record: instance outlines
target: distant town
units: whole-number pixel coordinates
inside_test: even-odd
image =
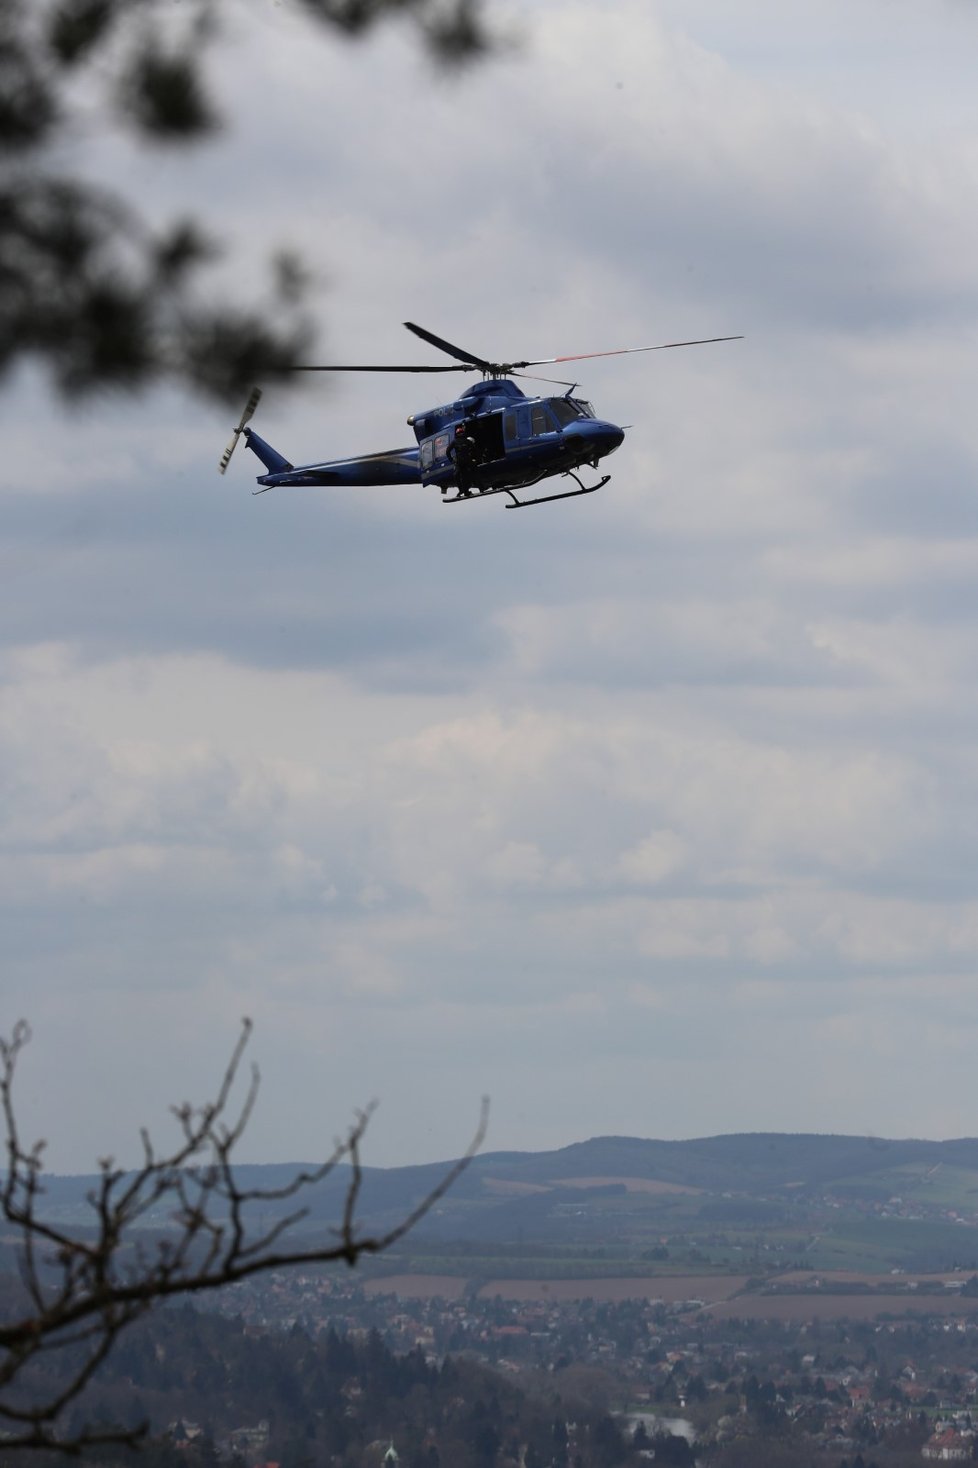
[[[656,1424],[682,1422],[698,1455],[726,1465],[748,1447],[755,1463],[789,1443],[821,1462],[947,1460],[978,1458],[978,1277],[906,1281],[905,1308],[899,1318],[851,1318],[848,1310],[873,1296],[832,1292],[841,1282],[810,1279],[803,1295],[774,1290],[768,1297],[770,1313],[737,1314],[736,1299],[727,1299],[719,1316],[704,1299],[645,1296],[614,1299],[588,1297],[578,1287],[571,1298],[553,1298],[545,1285],[519,1288],[535,1298],[507,1298],[487,1287],[472,1291],[459,1280],[379,1280],[366,1284],[330,1275],[284,1273],[222,1294],[219,1308],[257,1330],[318,1332],[326,1328],[358,1338],[374,1330],[398,1354],[421,1350],[430,1361],[463,1355],[537,1391],[542,1383],[614,1415],[654,1441]],[[806,1317],[805,1299],[829,1310]],[[778,1318],[789,1298],[793,1306],[787,1318]],[[607,1294],[607,1280],[595,1287]]]
[[[93,1380],[87,1409],[106,1421],[149,1424],[151,1468],[466,1468],[758,1468],[917,1468],[930,1462],[978,1461],[978,1143],[888,1142],[874,1138],[767,1136],[717,1137],[687,1144],[607,1137],[549,1154],[480,1155],[417,1229],[351,1271],[342,1265],[272,1271],[155,1313],[121,1341]],[[414,1207],[440,1169],[373,1170],[363,1188],[364,1229],[383,1228]],[[82,1217],[85,1180],[59,1180],[45,1194],[62,1218]],[[312,1231],[335,1217],[342,1175],[313,1204],[302,1226]],[[274,1172],[256,1167],[248,1185],[264,1188]]]

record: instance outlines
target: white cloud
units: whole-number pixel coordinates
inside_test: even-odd
[[[670,829],[655,830],[632,848],[622,853],[618,862],[618,871],[622,877],[641,885],[656,886],[680,868],[686,855],[686,849],[681,839]]]

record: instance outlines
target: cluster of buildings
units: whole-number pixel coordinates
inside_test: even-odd
[[[816,1447],[842,1456],[869,1453],[881,1463],[880,1447],[888,1440],[912,1441],[924,1461],[958,1461],[978,1457],[978,1317],[920,1314],[890,1321],[715,1319],[701,1301],[666,1303],[646,1297],[621,1301],[487,1298],[459,1285],[454,1298],[386,1293],[379,1281],[367,1288],[336,1275],[282,1274],[228,1292],[221,1307],[264,1328],[301,1326],[313,1333],[328,1326],[347,1334],[377,1329],[394,1352],[420,1349],[433,1361],[452,1353],[473,1356],[516,1378],[548,1372],[557,1391],[591,1393],[615,1413],[653,1412],[665,1418],[681,1416],[695,1422],[701,1441],[766,1431],[802,1434]]]

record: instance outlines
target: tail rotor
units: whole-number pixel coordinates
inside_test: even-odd
[[[254,414],[262,395],[261,388],[255,387],[250,395],[239,422],[221,458],[218,471],[223,475],[226,470],[238,441],[240,435]]]

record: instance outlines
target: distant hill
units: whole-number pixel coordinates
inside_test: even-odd
[[[548,1152],[488,1152],[478,1156],[418,1231],[421,1238],[502,1240],[547,1235],[556,1241],[621,1233],[624,1216],[639,1234],[662,1227],[691,1232],[718,1221],[764,1224],[792,1216],[827,1194],[855,1203],[907,1196],[926,1206],[978,1210],[978,1138],[943,1141],[812,1134],[744,1133],[680,1141],[603,1136]],[[449,1163],[384,1169],[365,1168],[359,1215],[369,1226],[382,1227],[403,1216],[439,1182]],[[44,1209],[64,1219],[84,1220],[84,1198],[95,1178],[47,1176]],[[349,1169],[342,1167],[306,1195],[309,1227],[336,1220],[349,1179]],[[241,1166],[238,1178],[247,1188],[279,1188],[297,1169],[299,1164]],[[265,1219],[275,1216],[276,1204],[261,1207]]]

